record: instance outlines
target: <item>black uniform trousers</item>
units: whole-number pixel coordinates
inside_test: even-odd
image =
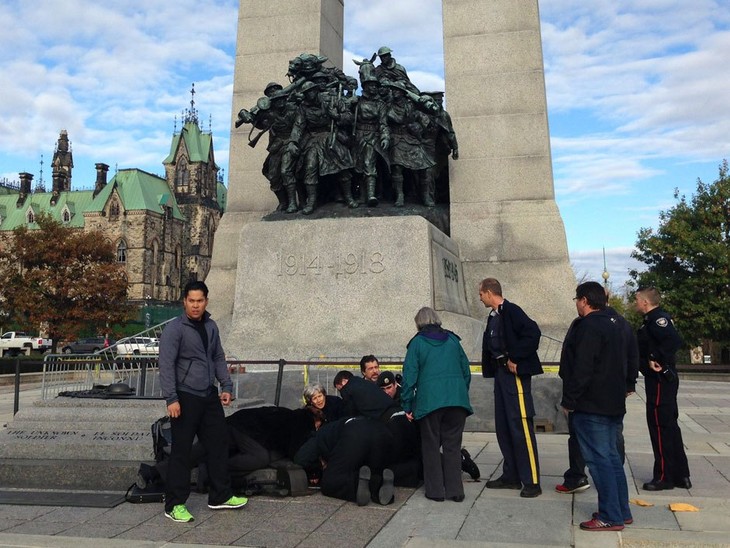
[[[217,505],[227,501],[232,495],[228,466],[228,444],[229,434],[223,409],[217,392],[213,392],[205,398],[180,391],[178,395],[181,408],[181,413],[179,417],[171,419],[172,444],[166,480],[165,509],[168,513],[177,505],[186,503],[190,493],[190,473],[192,464],[191,453],[194,439],[196,434],[205,451],[209,485],[208,503],[212,505]]]
[[[647,423],[654,454],[653,480],[675,484],[690,476],[687,457],[684,449],[681,431],[677,422],[678,416],[677,396],[679,384],[678,376],[672,382],[661,379],[656,375],[648,374],[645,379]]]
[[[462,464],[461,448],[464,426],[466,421],[467,413],[463,407],[446,407],[435,410],[417,421],[420,429],[425,493],[428,498],[447,498],[460,497],[464,495],[461,464]]]
[[[503,466],[503,476],[506,481],[528,485],[539,484],[539,467],[537,446],[534,430],[534,407],[531,391],[531,376],[520,376],[512,374],[506,367],[497,367],[494,381],[495,421],[497,440],[504,459]]]
[[[320,488],[323,495],[349,501],[356,501],[356,496],[360,467],[367,465],[371,470],[371,493],[376,491],[382,481],[382,471],[391,456],[393,448],[392,437],[385,423],[376,419],[358,418],[346,422],[340,432],[340,436],[326,463],[320,483]]]

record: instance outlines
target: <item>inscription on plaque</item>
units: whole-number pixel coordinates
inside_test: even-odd
[[[130,442],[145,441],[152,435],[148,432],[130,431],[112,431],[108,432],[100,431],[73,431],[39,430],[24,430],[20,429],[16,430],[7,430],[7,435],[19,440],[40,440],[49,441],[54,440],[68,442],[76,440],[79,441],[93,441]]]
[[[358,252],[327,253],[313,254],[277,253],[277,276],[319,276],[329,273],[333,274],[337,277],[346,276],[380,274],[385,270],[384,255],[379,251],[362,251]]]

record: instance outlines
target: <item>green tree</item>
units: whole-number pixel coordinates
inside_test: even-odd
[[[60,337],[77,337],[81,331],[92,328],[101,335],[111,324],[127,322],[132,309],[127,303],[128,280],[123,266],[117,262],[114,248],[99,231],[84,232],[64,226],[43,213],[36,218],[38,230],[23,226],[14,230],[12,239],[4,249],[0,250],[0,307],[18,324],[31,331],[35,331],[42,325],[46,326],[55,348]]]
[[[674,316],[678,329],[688,344],[692,345],[703,339],[722,341],[730,340],[730,178],[728,174],[728,163],[725,159],[719,167],[719,177],[713,184],[706,184],[698,179],[696,193],[689,201],[676,190],[674,195],[678,202],[674,207],[660,213],[659,226],[656,230],[645,228],[640,229],[633,257],[649,267],[646,271],[631,270],[630,274],[638,286],[655,286],[662,292],[664,305]]]

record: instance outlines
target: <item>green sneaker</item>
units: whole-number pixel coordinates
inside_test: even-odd
[[[235,509],[240,508],[246,505],[249,500],[245,497],[241,497],[233,496],[222,504],[214,505],[209,504],[208,507],[215,510],[220,509]]]
[[[180,504],[173,507],[172,512],[165,512],[165,516],[171,519],[176,522],[186,523],[194,521],[194,518],[187,509],[185,505]]]

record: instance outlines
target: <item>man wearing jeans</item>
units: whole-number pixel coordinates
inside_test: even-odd
[[[625,369],[625,342],[620,324],[617,319],[606,311],[606,299],[603,287],[598,282],[585,282],[576,288],[575,302],[579,318],[575,321],[565,342],[560,367],[563,383],[563,396],[561,404],[565,412],[572,414],[571,419],[575,434],[598,493],[599,507],[590,520],[580,523],[581,529],[595,531],[619,531],[633,521],[628,504],[628,486],[616,443],[617,434],[626,410],[625,401],[627,390]]]

